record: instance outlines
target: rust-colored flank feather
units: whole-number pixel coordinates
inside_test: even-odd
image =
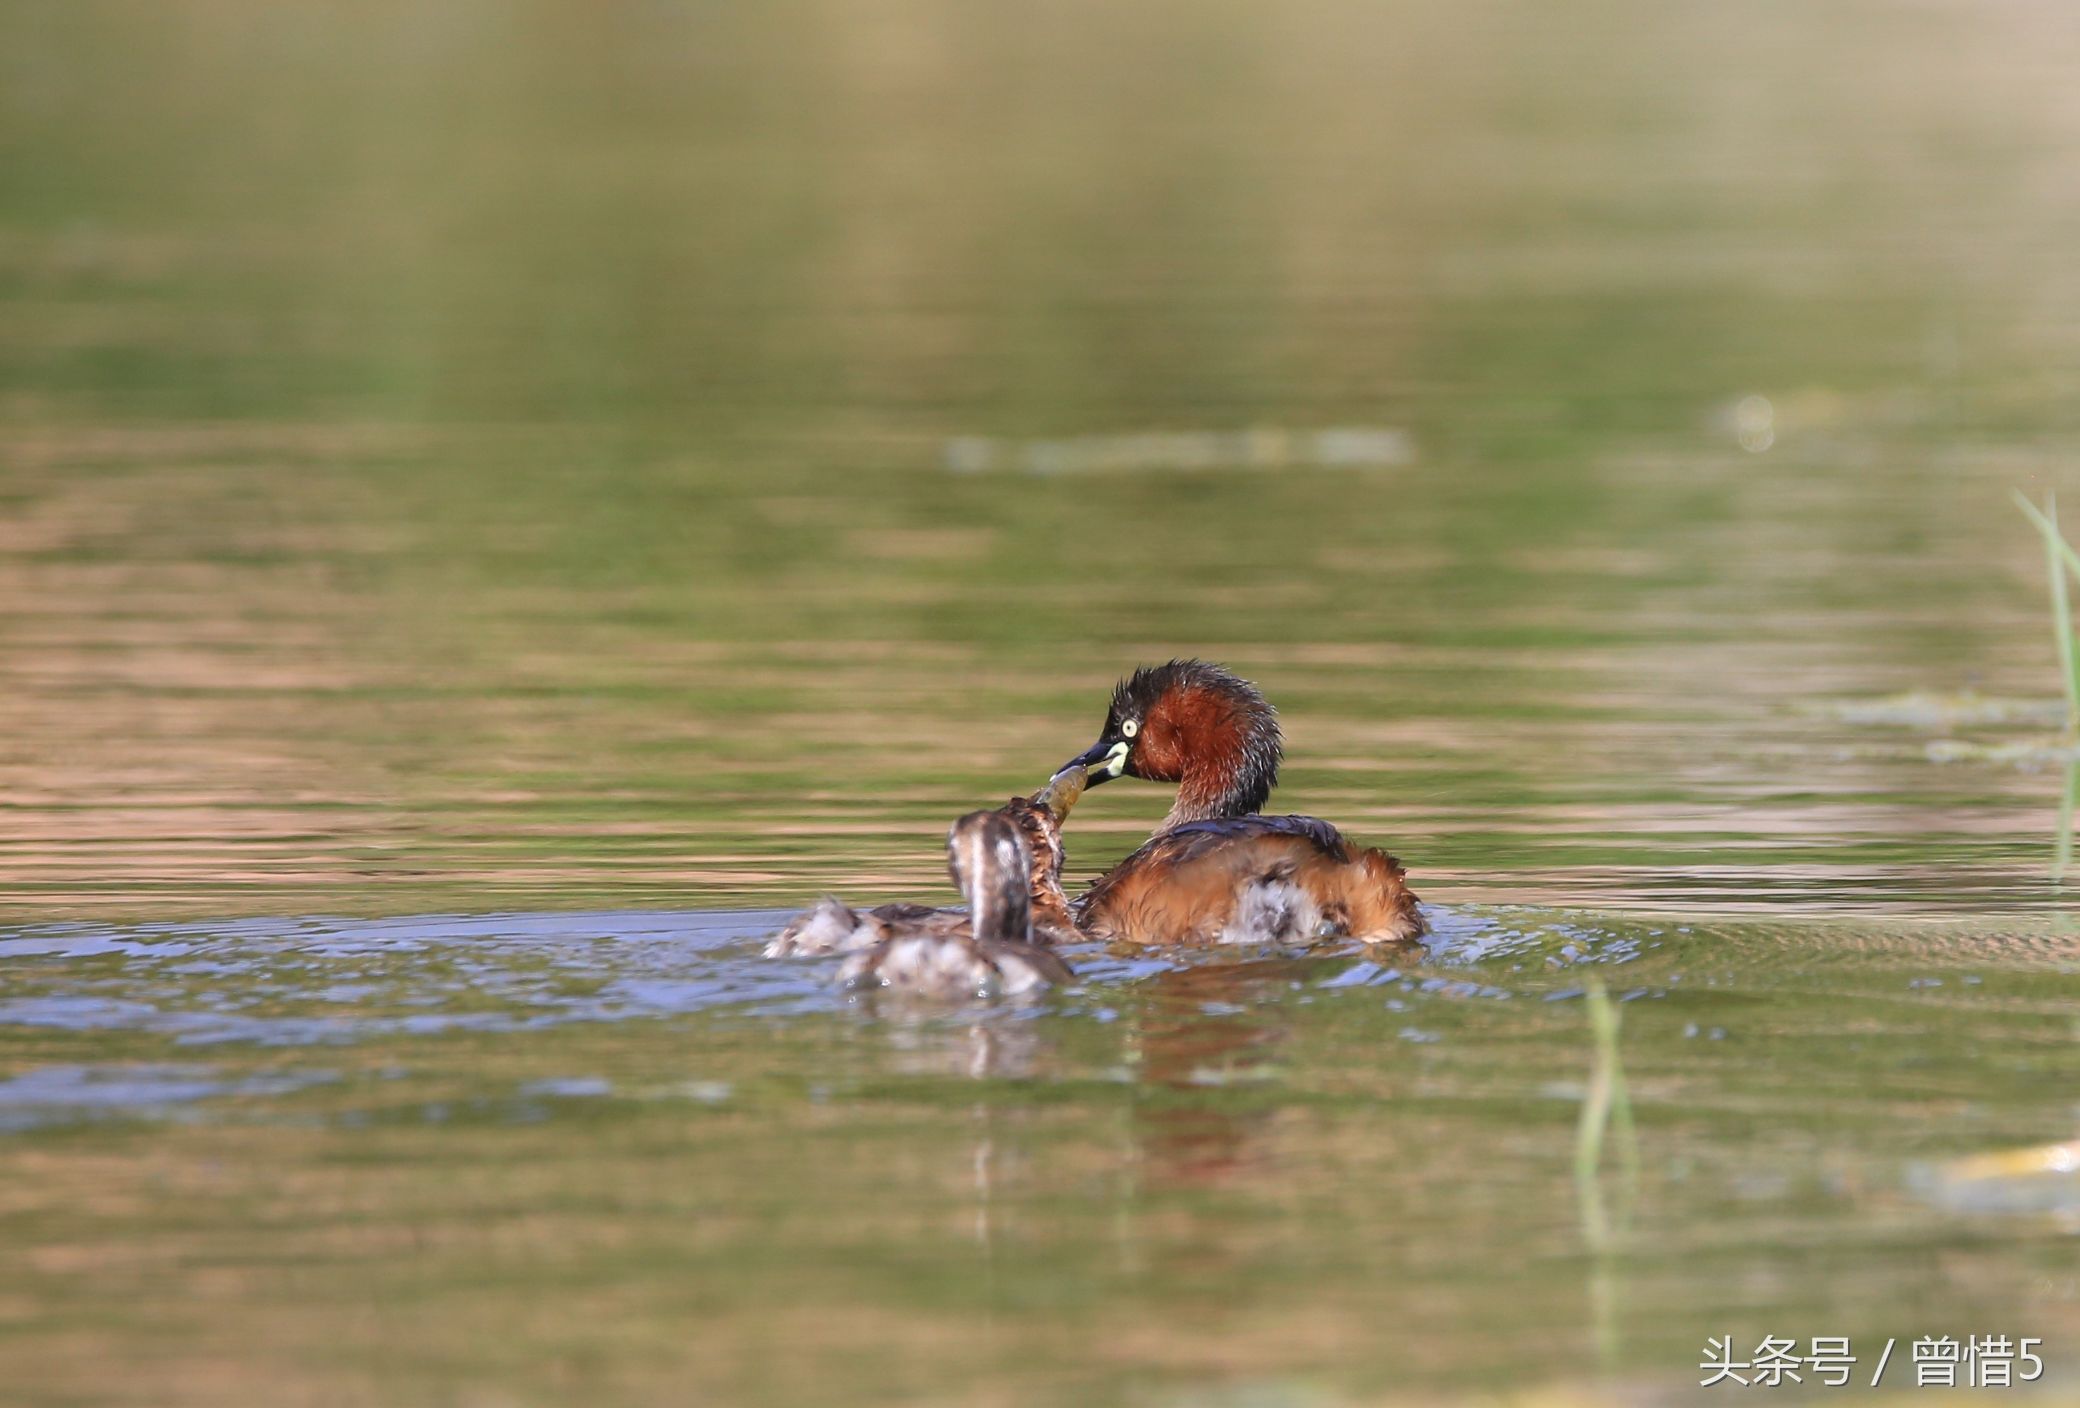
[[[1192,822],[1159,833],[1092,886],[1080,902],[1084,930],[1092,937],[1155,944],[1300,942],[1346,936],[1370,942],[1399,942],[1419,937],[1426,928],[1400,862],[1381,850],[1357,847],[1324,821],[1300,816],[1258,816]]]

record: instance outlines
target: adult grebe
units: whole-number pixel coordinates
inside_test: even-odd
[[[1355,846],[1330,824],[1312,817],[1258,815],[1276,782],[1283,742],[1275,712],[1255,686],[1214,664],[1192,659],[1140,669],[1116,687],[1098,743],[1071,762],[1086,769],[1090,788],[1123,775],[1179,784],[1174,806],[1150,840],[1093,884],[1073,908],[1079,927],[1091,937],[1161,944],[1288,941],[1341,936],[1379,943],[1418,938],[1426,927],[1398,860],[1380,850]]]

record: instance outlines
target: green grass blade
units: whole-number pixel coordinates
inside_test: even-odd
[[[2058,527],[2055,496],[2047,492],[2044,513],[2050,524],[2046,545],[2047,572],[2051,583],[2054,628],[2062,673],[2066,684],[2068,709],[2067,726],[2069,731],[2080,729],[2080,669],[2076,666],[2068,583],[2060,569],[2060,549],[2069,556],[2072,552]]]
[[[1607,1136],[1615,1136],[1621,1177],[1618,1230],[1622,1231],[1639,1185],[1640,1163],[1635,1126],[1618,1049],[1619,1011],[1599,980],[1591,979],[1584,985],[1593,1041],[1593,1063],[1577,1129],[1574,1170],[1583,1235],[1591,1250],[1601,1254],[1611,1246],[1613,1226],[1605,1211],[1599,1175]]]
[[[2063,537],[2056,522],[2055,498],[2047,497],[2048,514],[2018,492],[2013,495],[2018,505],[2039,529],[2045,545],[2056,646],[2065,685],[2068,708],[2067,722],[2069,731],[2080,726],[2080,660],[2076,662],[2066,572],[2080,578],[2080,557]]]
[[[2071,867],[2073,851],[2073,829],[2076,806],[2076,801],[2080,801],[2080,755],[2068,760],[2059,819],[2053,871],[2053,881],[2062,881]]]
[[[2016,504],[2039,530],[2045,545],[2055,642],[2065,685],[2067,708],[2067,732],[2069,744],[2080,732],[2080,662],[2076,660],[2067,574],[2080,578],[2080,556],[2064,538],[2057,524],[2055,495],[2047,493],[2045,507],[2041,510],[2018,491],[2011,491]],[[2052,875],[2054,882],[2062,881],[2071,867],[2076,801],[2080,801],[2080,756],[2069,762],[2061,801]]]

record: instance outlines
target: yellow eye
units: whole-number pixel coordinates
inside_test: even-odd
[[[1121,726],[1121,733],[1123,737],[1131,739],[1137,736],[1140,726],[1137,720],[1130,719],[1123,722]]]

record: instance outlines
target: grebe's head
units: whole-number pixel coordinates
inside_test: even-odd
[[[1029,941],[1031,930],[1031,905],[1029,887],[1034,862],[1017,824],[1001,812],[978,811],[957,819],[948,832],[948,862],[950,875],[969,901],[975,939]]]
[[[1253,685],[1217,665],[1197,660],[1174,661],[1140,669],[1116,687],[1098,743],[1071,762],[1087,769],[1087,787],[1124,775],[1179,784],[1179,796],[1166,825],[1204,818],[1248,815],[1260,811],[1275,784],[1283,746],[1275,711]]]

